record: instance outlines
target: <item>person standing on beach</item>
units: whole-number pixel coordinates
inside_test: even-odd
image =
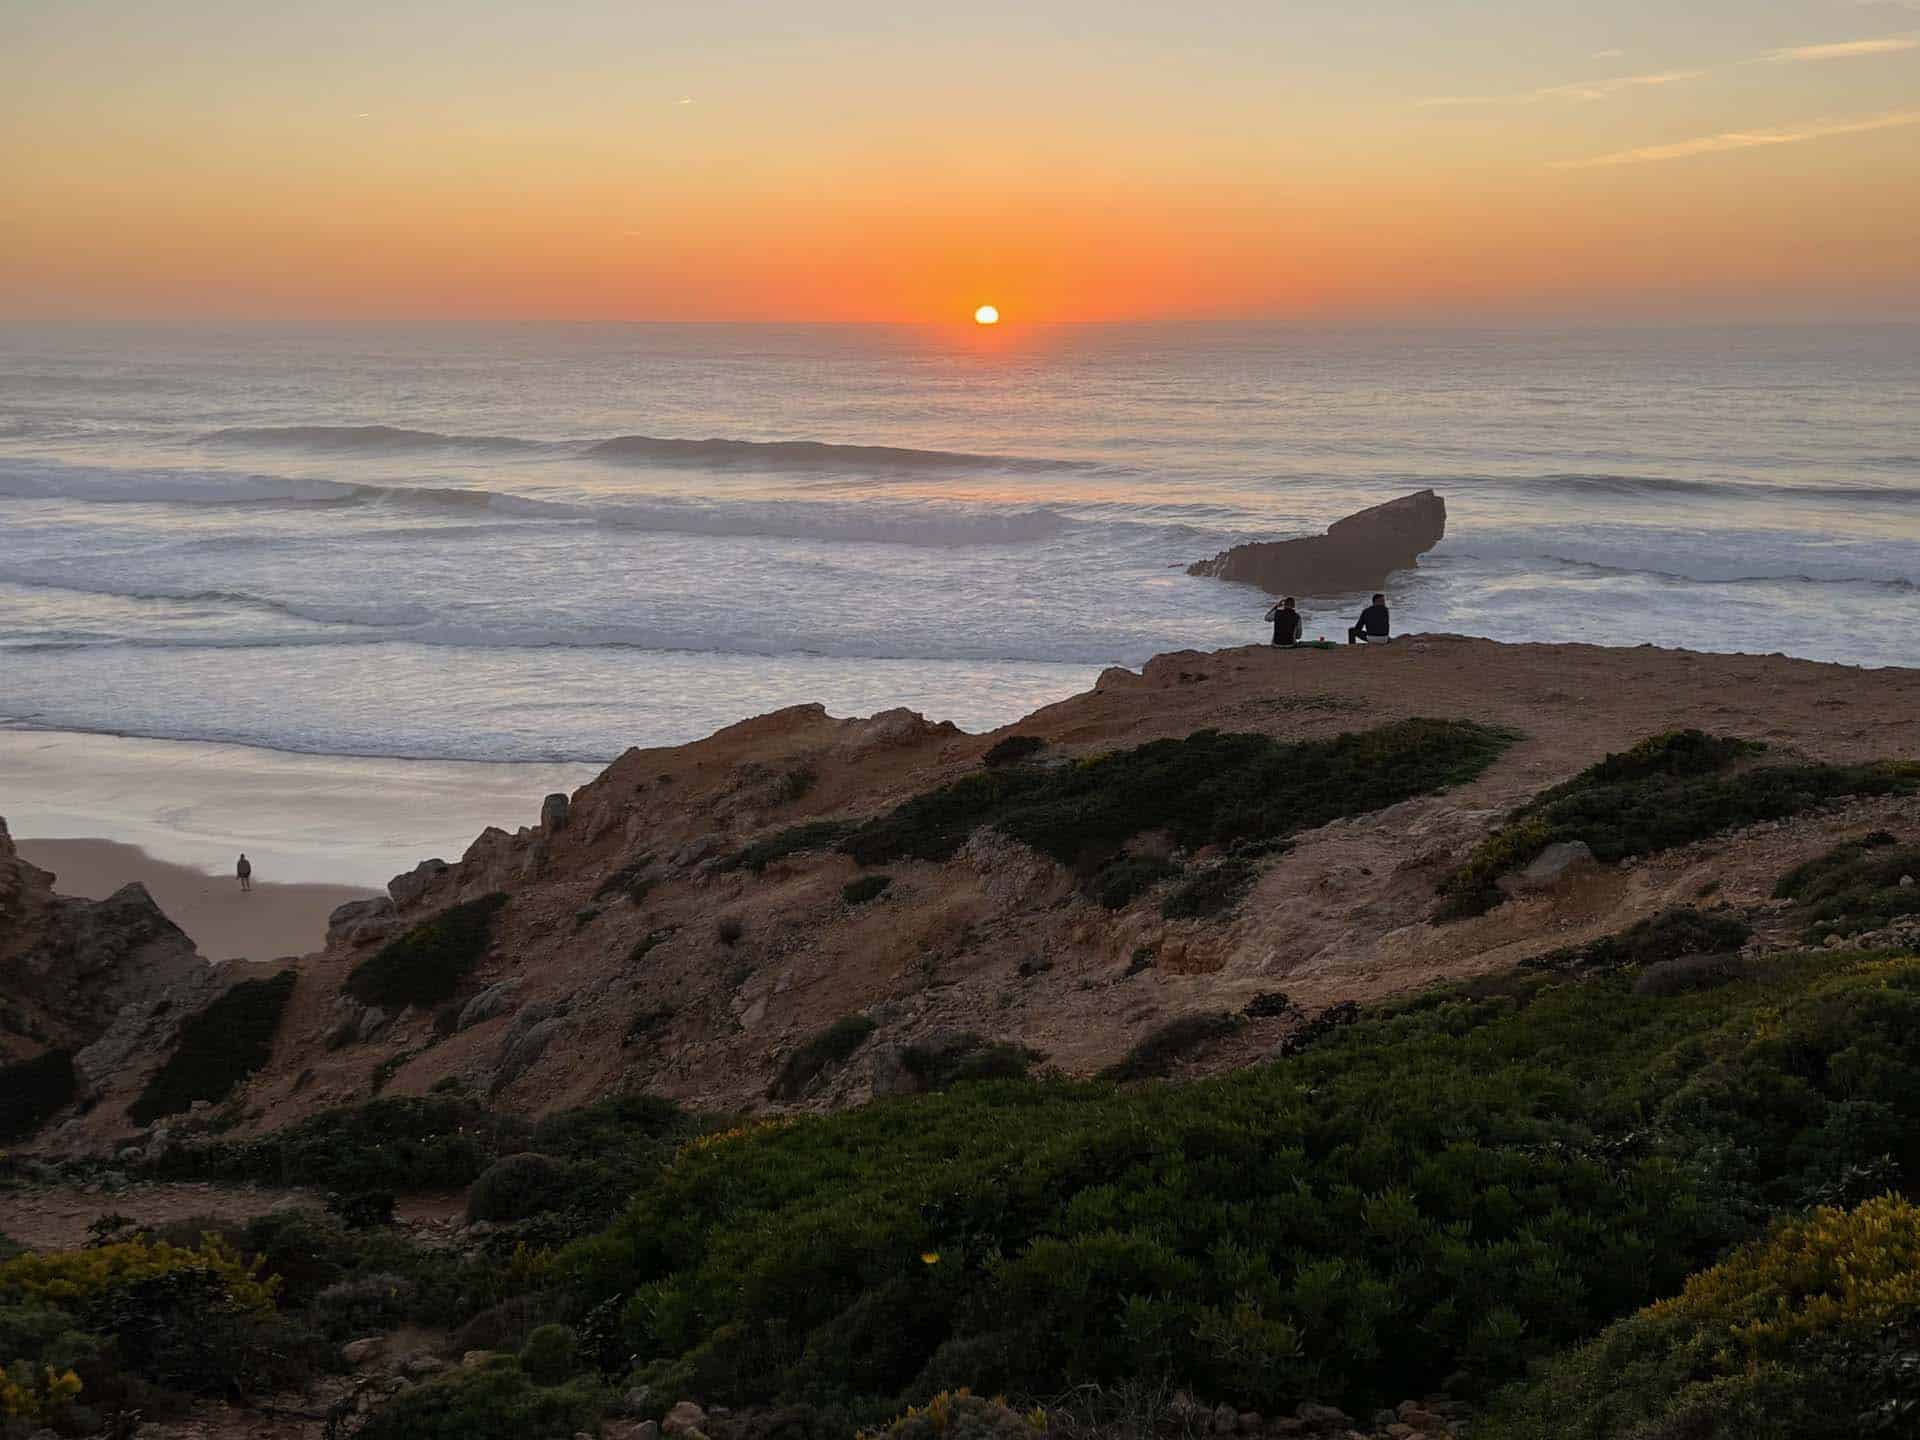
[[[250,891],[251,883],[252,865],[243,851],[239,857],[236,868],[236,873],[239,881],[240,889],[244,892]]]
[[[1348,630],[1348,644],[1363,644],[1372,641],[1386,641],[1390,636],[1390,614],[1383,594],[1375,593],[1369,606],[1363,609],[1356,623]]]
[[[1291,647],[1298,642],[1302,629],[1302,620],[1295,608],[1295,597],[1287,596],[1271,608],[1263,618],[1272,621],[1274,627],[1272,644],[1277,647]]]

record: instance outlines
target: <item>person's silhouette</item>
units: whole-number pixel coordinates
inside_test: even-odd
[[[236,867],[236,872],[242,892],[250,891],[251,885],[252,865],[243,851],[239,857]]]
[[[1295,597],[1287,596],[1270,609],[1263,618],[1272,622],[1274,626],[1272,644],[1279,647],[1291,647],[1297,643],[1302,632],[1303,622],[1295,607]]]

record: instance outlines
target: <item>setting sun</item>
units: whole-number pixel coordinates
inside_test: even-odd
[[[998,309],[992,305],[982,305],[976,309],[973,317],[978,325],[989,326],[997,324],[1000,318]]]

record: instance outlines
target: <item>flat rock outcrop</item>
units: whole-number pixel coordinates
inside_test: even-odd
[[[1256,585],[1273,594],[1319,596],[1366,592],[1381,588],[1392,571],[1414,568],[1418,556],[1433,548],[1445,536],[1445,501],[1430,488],[1363,510],[1334,523],[1322,536],[1238,545],[1189,567],[1188,574]]]

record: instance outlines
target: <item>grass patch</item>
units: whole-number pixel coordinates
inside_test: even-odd
[[[1503,900],[1496,881],[1527,864],[1551,843],[1583,840],[1602,863],[1661,851],[1743,825],[1789,817],[1848,796],[1911,792],[1920,767],[1896,763],[1872,765],[1776,765],[1734,770],[1761,747],[1752,742],[1687,730],[1653,736],[1625,752],[1609,756],[1563,784],[1548,789],[1518,810],[1440,885],[1439,920],[1484,913]]]
[[[1637,922],[1623,930],[1581,946],[1565,947],[1522,962],[1523,968],[1568,970],[1578,972],[1607,971],[1652,965],[1685,957],[1738,951],[1752,936],[1752,927],[1734,914],[1677,907]]]
[[[841,895],[844,902],[851,906],[863,905],[877,898],[888,890],[892,883],[892,877],[884,874],[875,874],[860,877],[842,887]]]
[[[755,841],[728,857],[720,867],[725,870],[746,869],[758,875],[769,865],[795,854],[832,849],[854,828],[851,821],[823,820],[790,827]]]
[[[811,765],[801,765],[786,771],[775,785],[775,798],[780,803],[795,803],[813,790],[818,780],[818,773]]]
[[[1163,1379],[1270,1415],[1312,1397],[1357,1413],[1431,1390],[1455,1371],[1483,1390],[1663,1295],[1777,1214],[1849,1186],[1920,1182],[1920,959],[1784,962],[1717,989],[1661,998],[1635,997],[1625,975],[1501,974],[1358,1017],[1294,1059],[1180,1086],[1008,1081],[764,1127],[686,1150],[610,1231],[561,1255],[555,1275],[576,1309],[623,1295],[621,1342],[658,1394],[696,1394],[708,1404],[849,1403],[869,1417],[962,1383],[989,1392],[1055,1393],[1075,1385]]]
[[[1901,845],[1893,835],[1883,831],[1845,843],[1787,873],[1775,888],[1775,897],[1795,901],[1804,926],[1803,937],[1811,943],[1821,943],[1831,936],[1848,937],[1884,928],[1902,916],[1920,914],[1920,882],[1901,886],[1903,876],[1920,881],[1920,846]]]
[[[1245,859],[1227,858],[1188,876],[1177,883],[1162,901],[1161,914],[1168,919],[1212,919],[1231,912],[1258,878],[1258,867]]]
[[[173,1054],[126,1111],[136,1125],[146,1125],[161,1117],[188,1111],[196,1101],[214,1102],[223,1099],[238,1083],[267,1064],[286,1004],[298,979],[290,969],[269,978],[239,982],[185,1023]]]
[[[1195,1013],[1177,1017],[1156,1028],[1132,1046],[1121,1060],[1104,1072],[1103,1078],[1120,1083],[1166,1077],[1177,1063],[1205,1045],[1232,1033],[1239,1023],[1235,1016],[1224,1013]]]
[[[501,892],[451,907],[408,930],[351,970],[344,985],[347,993],[363,1004],[399,1008],[409,1005],[431,1006],[451,998],[463,978],[475,968],[489,947],[494,918],[509,898]]]
[[[982,757],[982,764],[991,768],[1020,763],[1031,758],[1047,748],[1048,742],[1039,736],[1015,734],[1005,737],[989,747]]]
[[[810,1037],[786,1058],[768,1093],[770,1099],[788,1102],[797,1101],[826,1069],[849,1059],[878,1027],[875,1021],[864,1015],[848,1015]]]
[[[888,814],[863,823],[839,843],[862,866],[906,859],[946,860],[977,830],[988,824],[1069,866],[1090,854],[1113,851],[1141,832],[1165,829],[1184,847],[1277,837],[1378,808],[1473,778],[1513,740],[1511,734],[1462,721],[1408,720],[1327,740],[1281,743],[1264,736],[1203,730],[1183,739],[1158,741],[1052,769],[1016,767],[980,771],[907,801]]]
[[[56,1049],[26,1061],[0,1067],[0,1144],[13,1144],[28,1137],[57,1112],[72,1101],[77,1091],[77,1079],[70,1052]]]
[[[1779,1225],[1771,1235],[1688,1280],[1682,1293],[1614,1325],[1595,1341],[1552,1363],[1537,1381],[1510,1392],[1473,1434],[1486,1440],[1528,1440],[1546,1433],[1619,1440],[1647,1436],[1684,1436],[1691,1440],[1851,1440],[1854,1436],[1909,1434],[1920,1415],[1920,1208],[1889,1194],[1848,1210],[1825,1208]]]

